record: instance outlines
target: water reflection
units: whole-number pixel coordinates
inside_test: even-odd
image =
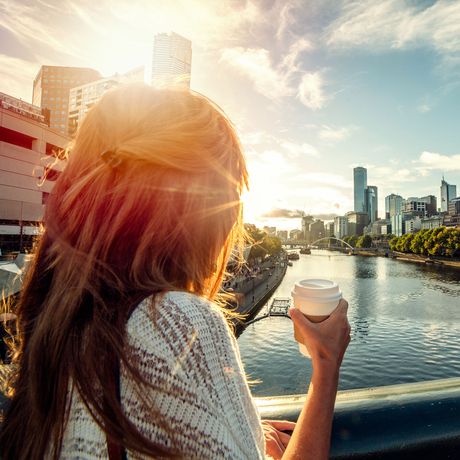
[[[460,271],[435,267],[427,267],[384,258],[355,257],[323,251],[313,251],[312,256],[304,255],[289,268],[285,278],[275,293],[274,297],[289,296],[292,285],[296,280],[307,277],[324,277],[337,281],[350,304],[349,315],[353,330],[351,343],[343,364],[340,385],[341,389],[356,388],[460,376]],[[238,340],[245,369],[253,379],[261,379],[262,383],[253,387],[253,394],[258,395],[290,394],[304,392],[311,373],[311,362],[298,353],[298,347],[292,336],[292,323],[286,318],[271,318],[256,323],[248,328]]]

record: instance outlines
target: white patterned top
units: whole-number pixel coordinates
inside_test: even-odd
[[[236,341],[219,307],[207,300],[189,293],[173,291],[166,293],[153,307],[151,298],[145,300],[136,307],[127,325],[127,339],[142,376],[156,386],[140,394],[136,386],[127,376],[125,369],[121,368],[121,399],[124,410],[130,419],[143,434],[164,446],[174,445],[180,449],[186,459],[264,459],[264,440],[260,417],[247,384]],[[74,390],[68,423],[64,434],[61,457],[67,459],[94,459],[107,458],[106,436],[92,418],[78,395]],[[156,408],[165,424],[174,430],[174,440],[156,421],[148,407]],[[128,452],[128,458],[140,458],[135,455]]]

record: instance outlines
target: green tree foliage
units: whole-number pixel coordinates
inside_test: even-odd
[[[254,259],[260,257],[265,257],[266,254],[272,255],[276,254],[280,252],[282,248],[281,240],[279,238],[267,235],[265,232],[259,229],[253,224],[245,224],[245,228],[247,236],[248,242],[252,246],[248,258],[249,260]]]
[[[439,227],[431,230],[422,230],[415,234],[407,234],[391,239],[389,243],[390,249],[401,252],[412,253],[427,256],[435,256],[460,257],[460,228],[450,227]]]
[[[359,248],[370,248],[372,245],[372,238],[371,236],[366,234],[359,237],[356,243],[356,247]]]
[[[356,242],[357,244],[358,237],[354,236],[346,236],[343,238],[343,242],[344,241],[353,247],[356,247]]]

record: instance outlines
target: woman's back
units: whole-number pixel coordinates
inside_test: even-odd
[[[127,342],[133,362],[147,381],[154,383],[154,387],[139,386],[128,377],[122,365],[120,390],[122,407],[127,416],[143,435],[158,442],[165,447],[177,446],[186,458],[206,459],[225,458],[234,459],[263,458],[264,442],[258,414],[246,383],[236,343],[219,308],[211,302],[192,294],[178,291],[170,291],[159,297],[154,306],[152,297],[144,300],[133,312],[127,324]],[[62,458],[107,458],[107,442],[104,432],[99,428],[75,390],[69,420],[63,439]],[[172,434],[163,429],[160,421],[173,429]]]

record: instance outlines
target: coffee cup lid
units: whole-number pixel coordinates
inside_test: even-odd
[[[313,299],[317,301],[328,301],[334,299],[341,299],[342,294],[337,283],[333,281],[324,279],[304,279],[296,282],[292,291],[292,295],[304,298]]]

